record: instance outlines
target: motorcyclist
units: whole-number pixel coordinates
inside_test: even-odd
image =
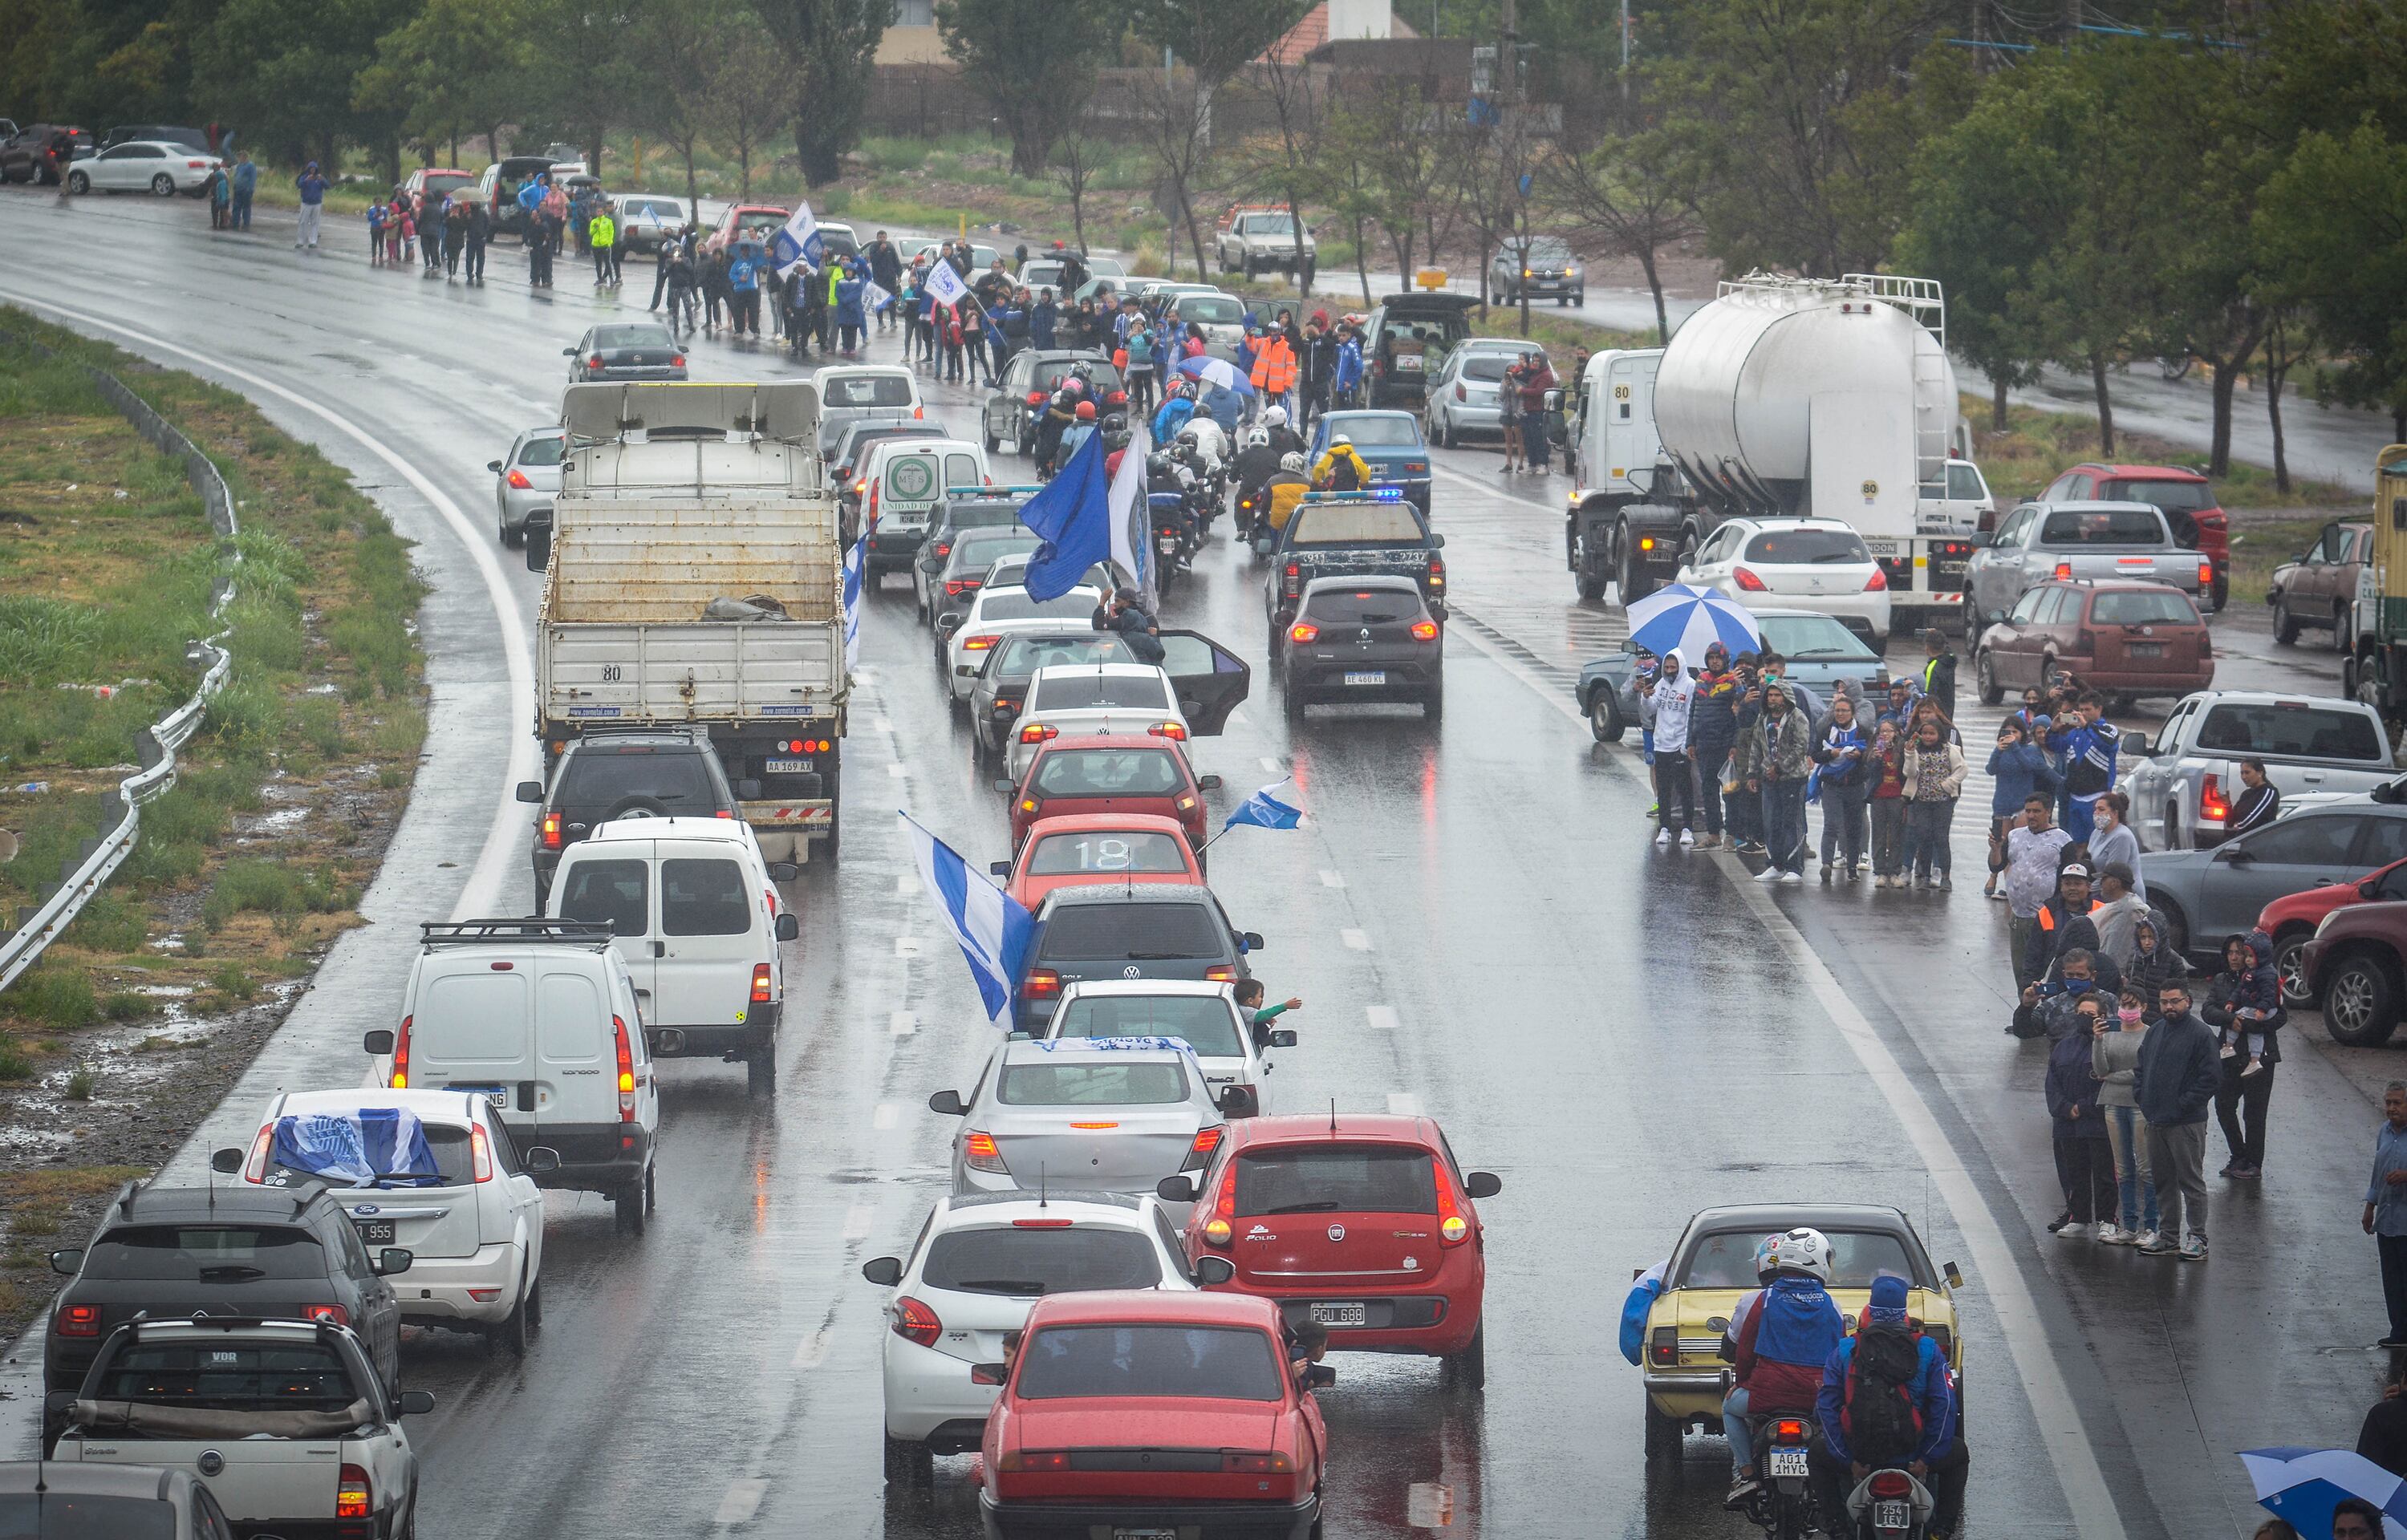
[[[1039,477],[1049,478],[1062,458],[1059,452],[1062,436],[1076,419],[1076,409],[1085,395],[1085,383],[1074,375],[1066,377],[1058,385],[1039,415],[1034,435],[1034,457]]]
[[[1141,596],[1132,588],[1121,587],[1106,595],[1094,610],[1090,623],[1095,630],[1119,633],[1134,662],[1161,666],[1167,655],[1156,633],[1156,622],[1142,607]]]
[[[1371,486],[1372,473],[1367,463],[1353,447],[1348,434],[1340,431],[1332,435],[1330,445],[1313,468],[1312,484],[1316,489],[1347,491],[1364,489]]]
[[[1260,522],[1264,509],[1263,487],[1279,469],[1281,452],[1271,445],[1267,431],[1258,425],[1245,433],[1239,449],[1230,465],[1231,476],[1242,503],[1251,502],[1246,522],[1249,526]]]
[[[1844,1533],[1846,1498],[1875,1469],[1902,1467],[1930,1488],[1934,1505],[1929,1533],[1948,1535],[1960,1514],[1968,1461],[1956,1432],[1957,1408],[1952,1372],[1938,1344],[1907,1316],[1908,1287],[1902,1279],[1886,1274],[1875,1279],[1855,1335],[1839,1343],[1826,1362],[1816,1400],[1819,1433],[1812,1459],[1818,1505],[1828,1532]]]
[[[1831,1244],[1819,1231],[1802,1227],[1765,1238],[1757,1252],[1757,1273],[1771,1279],[1735,1325],[1735,1385],[1724,1402],[1723,1418],[1735,1473],[1726,1505],[1740,1508],[1759,1487],[1752,1446],[1754,1422],[1779,1412],[1803,1416],[1814,1411],[1823,1367],[1844,1338],[1844,1320],[1826,1290],[1830,1275]]]
[[[1155,450],[1147,460],[1149,517],[1154,528],[1169,523],[1175,528],[1182,549],[1192,549],[1196,542],[1196,531],[1187,506],[1188,490],[1196,484],[1194,473],[1169,450]]]
[[[1080,399],[1075,406],[1075,421],[1061,436],[1057,459],[1065,465],[1095,433],[1099,419],[1095,403],[1090,400]]]
[[[1266,508],[1258,526],[1275,533],[1283,530],[1304,493],[1310,489],[1310,484],[1304,473],[1304,458],[1301,452],[1289,452],[1281,457],[1278,473],[1271,477],[1264,485]]]
[[[1283,455],[1289,452],[1303,454],[1309,449],[1306,442],[1289,424],[1289,415],[1284,407],[1274,405],[1265,410],[1262,418],[1262,426],[1269,435],[1271,446]]]
[[[1181,381],[1165,387],[1163,404],[1155,414],[1151,426],[1152,436],[1157,443],[1169,443],[1175,440],[1192,418],[1196,410],[1192,383]]]

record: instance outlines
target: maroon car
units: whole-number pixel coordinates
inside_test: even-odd
[[[2325,1026],[2336,1042],[2354,1047],[2378,1047],[2388,1040],[2399,1024],[2407,991],[2407,901],[2351,903],[2325,916],[2302,952],[2300,963],[2309,996],[2322,998]]]
[[[2120,580],[2060,580],[2038,584],[2024,593],[2006,618],[1985,630],[1974,651],[1974,672],[1983,702],[1997,705],[2008,691],[2045,684],[2060,671],[2070,672],[2086,686],[2122,696],[2179,696],[2211,686],[2215,670],[2207,625],[2185,592],[2156,583]]]

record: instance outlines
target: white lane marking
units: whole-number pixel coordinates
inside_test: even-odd
[[[1418,1116],[1421,1109],[1418,1097],[1411,1093],[1389,1093],[1387,1097],[1388,1109],[1390,1114],[1400,1116]]]
[[[1400,1025],[1398,1012],[1392,1006],[1381,1004],[1371,1004],[1364,1007],[1367,1024],[1370,1029],[1383,1031],[1396,1031]]]
[[[897,877],[895,883],[895,891],[898,896],[908,897],[916,896],[919,890],[919,883],[916,874],[907,872]]]
[[[898,1126],[900,1115],[899,1105],[891,1102],[880,1102],[875,1107],[873,1116],[873,1128],[878,1130],[890,1130]]]
[[[2016,1265],[2015,1250],[1930,1108],[1878,1034],[1790,920],[1740,864],[1723,866],[1726,878],[1763,929],[1778,941],[1898,1120],[1964,1237],[1992,1303],[2076,1530],[2087,1540],[2121,1540],[2127,1533],[2074,1401],[2050,1346],[2041,1311]],[[1585,728],[1587,716],[1568,696],[1466,626],[1458,634]],[[1607,756],[1633,782],[1645,783],[1635,755],[1618,754]]]
[[[1340,889],[1346,886],[1346,881],[1341,872],[1332,869],[1321,869],[1318,873],[1319,880],[1326,888]]]
[[[517,600],[504,575],[493,547],[459,504],[434,486],[414,464],[349,419],[305,395],[218,359],[87,312],[60,305],[49,300],[8,291],[15,303],[54,312],[193,361],[207,373],[236,378],[321,418],[358,443],[402,475],[437,512],[475,563],[496,613],[513,699],[525,699],[533,693],[533,672],[527,629]],[[504,877],[523,839],[523,814],[514,798],[499,799],[483,847],[452,912],[453,919],[499,912]],[[512,734],[506,784],[537,776],[536,747],[533,735]]]
[[[923,942],[919,938],[904,936],[896,938],[894,943],[895,954],[901,957],[914,957],[921,954]]]
[[[890,777],[899,779],[906,777],[908,773],[907,767],[900,762],[890,763],[887,768]]]
[[[1372,949],[1370,940],[1362,929],[1351,927],[1341,928],[1340,934],[1341,940],[1348,949],[1366,952]]]
[[[817,1367],[825,1361],[829,1351],[829,1329],[823,1326],[799,1343],[789,1366],[795,1369],[808,1369]]]
[[[840,1238],[848,1241],[864,1240],[870,1235],[874,1220],[875,1210],[869,1204],[854,1204],[847,1208]]]
[[[891,1012],[890,1019],[890,1034],[894,1037],[909,1036],[916,1032],[916,1015],[911,1011],[899,1010]]]
[[[1244,728],[1250,728],[1250,720],[1242,706],[1232,709],[1227,720],[1229,725]]]
[[[1275,773],[1281,770],[1280,762],[1275,758],[1268,756],[1261,756],[1259,761],[1261,769],[1266,771]]]
[[[748,1522],[756,1514],[765,1495],[767,1481],[763,1478],[742,1478],[730,1483],[711,1520],[716,1527],[730,1527]]]

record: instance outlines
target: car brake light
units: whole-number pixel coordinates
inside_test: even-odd
[[[2227,820],[2230,812],[2230,806],[2222,790],[2218,775],[2210,772],[2204,775],[2200,790],[2199,815],[2201,823],[2221,823]]]
[[[508,486],[515,489],[532,489],[532,482],[521,470],[513,469],[507,473],[506,479]]]
[[[1308,643],[1316,641],[1319,633],[1319,627],[1310,622],[1299,621],[1290,627],[1289,636],[1290,641],[1299,643]]]
[[[963,650],[973,652],[990,649],[1000,640],[999,636],[991,634],[983,634],[967,638],[962,643]]]
[[[623,1124],[633,1123],[635,1118],[635,1087],[630,1038],[623,1019],[614,1014],[613,1019],[618,1080],[620,1120]]]
[[[1071,1455],[1069,1451],[1025,1451],[1014,1449],[1003,1452],[997,1462],[998,1471],[1004,1472],[1043,1471],[1064,1471],[1071,1468]]]
[[[492,1180],[493,1170],[489,1143],[489,1137],[481,1123],[472,1123],[470,1129],[473,1182],[479,1184],[488,1183]]]
[[[1459,381],[1454,388],[1455,398],[1459,401],[1468,401],[1467,389],[1464,384]]]
[[[589,367],[597,370],[606,368],[603,356],[597,353],[589,360]]]
[[[866,492],[868,488],[868,483],[864,479],[854,483],[852,489],[857,498]]]
[[[563,845],[563,815],[556,810],[547,812],[543,817],[541,827],[541,838],[546,849],[559,850]]]
[[[197,160],[187,161],[187,169],[208,169],[210,162]]]
[[[1291,597],[1297,594],[1300,588],[1300,566],[1295,563],[1289,563],[1286,567],[1282,575],[1283,590],[1287,596]]]
[[[1422,620],[1413,623],[1410,629],[1411,635],[1417,641],[1435,641],[1439,634],[1439,626],[1433,620]]]
[[[759,1004],[770,1003],[771,998],[772,972],[771,967],[767,962],[755,965],[752,975],[750,998],[752,1003]]]
[[[973,582],[958,580],[946,581],[944,586],[947,598],[956,598],[976,588],[977,585]]]
[[[673,355],[671,361],[673,367],[683,368],[687,362],[683,355]]]
[[[883,483],[870,488],[867,500],[867,520],[874,528],[879,517],[880,496]]]
[[[100,1335],[101,1307],[94,1305],[66,1305],[60,1307],[54,1315],[52,1324],[55,1334],[65,1336],[94,1337]]]
[[[1048,999],[1058,997],[1061,992],[1061,981],[1057,971],[1049,968],[1038,968],[1031,969],[1022,982],[1020,993],[1023,999]]]
[[[1778,1442],[1803,1442],[1807,1437],[1806,1424],[1801,1420],[1783,1419],[1775,1421],[1773,1427],[1773,1438]]]
[[[902,1296],[893,1303],[893,1333],[920,1346],[933,1348],[943,1330],[942,1321],[927,1305],[910,1296]]]
[[[1176,741],[1186,741],[1189,735],[1185,725],[1175,722],[1161,722],[1153,725],[1147,728],[1148,735]]]
[[[1222,1125],[1210,1125],[1198,1130],[1191,1142],[1189,1151],[1182,1166],[1181,1170],[1200,1170],[1207,1164],[1210,1156],[1221,1141],[1224,1131]]]
[[[1436,1201],[1439,1219],[1439,1236],[1442,1247],[1460,1246],[1471,1236],[1470,1223],[1461,1211],[1452,1181],[1448,1175],[1441,1168],[1435,1172]]]
[[[1073,1227],[1074,1221],[1064,1218],[1047,1219],[1019,1219],[1013,1222],[1013,1227],[1026,1229],[1057,1229]]]
[[[1675,1326],[1658,1326],[1650,1334],[1648,1353],[1651,1362],[1658,1366],[1672,1366],[1676,1364],[1678,1360],[1677,1330]]]
[[[1213,965],[1207,968],[1205,978],[1208,982],[1235,982],[1236,972],[1233,967],[1229,965]]]
[[[1873,1473],[1870,1484],[1871,1495],[1877,1499],[1896,1500],[1907,1497],[1912,1486],[1911,1477],[1903,1471],[1891,1469]]]
[[[1109,393],[1106,397],[1106,403],[1113,405],[1124,405],[1127,400],[1127,394],[1125,390],[1116,390]]]
[[[2054,571],[2054,577],[2059,581],[2069,581],[2072,575],[2072,569],[2069,560],[2060,560],[2056,565]]]
[[[349,1463],[340,1465],[335,1503],[337,1519],[367,1519],[372,1517],[373,1492],[367,1471],[362,1466]]]
[[[964,1163],[970,1169],[991,1174],[1008,1174],[1008,1168],[991,1134],[984,1131],[971,1131],[964,1136]]]
[[[1223,1472],[1254,1474],[1285,1473],[1292,1470],[1291,1458],[1284,1452],[1253,1452],[1224,1449],[1221,1453]]]
[[[303,1307],[302,1315],[304,1319],[314,1322],[342,1326],[348,1326],[349,1318],[346,1308],[336,1304],[314,1304]]]
[[[1032,723],[1022,727],[1019,735],[1019,742],[1026,743],[1037,743],[1058,737],[1060,731],[1053,725],[1042,723]]]
[[[1866,592],[1887,590],[1888,583],[1884,572],[1876,563],[1873,569],[1864,588]]]
[[[1745,567],[1737,567],[1732,570],[1732,578],[1737,587],[1745,591],[1760,593],[1769,591],[1768,586],[1759,576]]]
[[[2214,580],[2211,561],[2201,560],[2199,565],[2198,579],[2201,587],[2211,587]]]
[[[1043,404],[1047,398],[1045,392],[1041,390],[1031,390],[1028,394],[1026,400],[1028,405],[1034,406]]]
[[[925,415],[923,406],[915,406],[913,410],[913,417],[915,420],[923,419]]]
[[[1224,1173],[1220,1187],[1214,1199],[1212,1211],[1203,1226],[1203,1237],[1207,1244],[1217,1247],[1228,1247],[1233,1234],[1235,1171],[1233,1160]]]
[[[411,1029],[414,1017],[406,1016],[400,1025],[396,1035],[391,1072],[388,1078],[388,1086],[393,1089],[406,1089],[408,1085]]]
[[[263,1184],[265,1167],[271,1145],[274,1123],[263,1124],[256,1137],[244,1167],[244,1180],[250,1184]]]
[[[1446,581],[1446,571],[1444,561],[1440,558],[1433,556],[1430,559],[1427,570],[1427,586],[1433,589],[1444,588]]]

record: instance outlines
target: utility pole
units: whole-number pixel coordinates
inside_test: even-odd
[[[1521,104],[1517,0],[1501,0],[1502,33],[1498,64],[1503,78],[1498,91],[1500,128],[1504,150],[1503,171],[1513,181],[1512,191],[1517,201],[1517,219],[1508,223],[1508,229],[1517,226],[1519,233],[1517,252],[1513,265],[1526,272],[1529,250],[1527,194],[1519,153]],[[1527,278],[1516,284],[1521,336],[1528,336],[1531,318]]]

